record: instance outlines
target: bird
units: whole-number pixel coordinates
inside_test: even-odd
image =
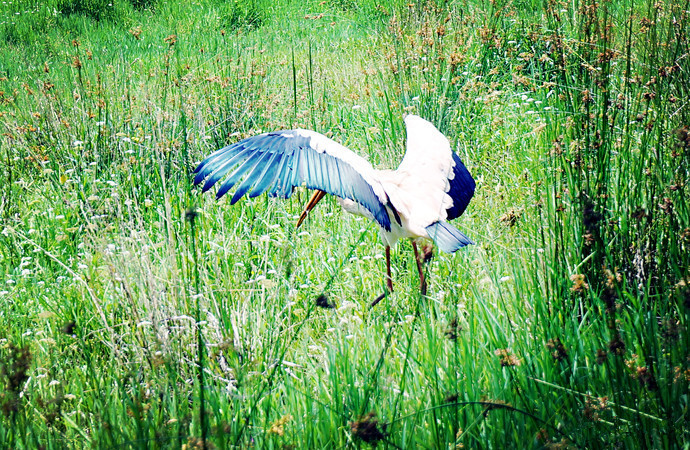
[[[202,185],[202,194],[220,183],[215,196],[218,200],[235,187],[230,203],[232,205],[246,195],[251,199],[265,193],[274,197],[289,198],[297,187],[303,186],[314,191],[296,224],[297,229],[326,193],[335,196],[344,211],[371,219],[378,224],[382,241],[385,245],[387,291],[372,302],[372,307],[393,290],[390,252],[399,240],[409,238],[412,243],[419,276],[421,294],[426,296],[426,281],[423,270],[424,254],[420,255],[416,239],[429,238],[444,252],[451,253],[474,242],[449,222],[463,214],[474,194],[476,183],[461,159],[451,148],[449,140],[430,122],[416,115],[409,114],[404,117],[406,129],[406,152],[397,170],[375,169],[369,161],[348,148],[320,133],[305,129],[278,130],[249,137],[215,151],[198,164],[194,172],[194,186]]]

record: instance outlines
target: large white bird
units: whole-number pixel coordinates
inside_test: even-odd
[[[295,188],[302,185],[315,190],[297,224],[298,228],[310,211],[326,193],[337,196],[340,204],[346,211],[372,219],[380,225],[382,239],[385,244],[387,283],[388,290],[393,291],[390,263],[390,249],[400,238],[411,238],[419,274],[422,293],[426,291],[422,260],[415,242],[415,238],[430,238],[445,252],[451,253],[473,242],[448,222],[462,215],[475,192],[475,182],[459,157],[452,151],[448,139],[429,122],[415,115],[406,115],[405,120],[407,132],[407,151],[397,170],[377,170],[366,160],[340,144],[317,132],[303,129],[275,131],[247,138],[216,151],[199,164],[195,171],[194,185],[204,183],[201,191],[205,192],[222,180],[215,197],[220,198],[237,185],[231,200],[232,205],[246,194],[255,197],[265,192],[272,196],[289,198]]]

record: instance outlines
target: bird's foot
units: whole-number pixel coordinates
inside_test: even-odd
[[[386,284],[386,291],[371,302],[370,307],[373,307],[386,297],[393,292],[393,288],[392,279],[388,278],[387,277]]]
[[[391,291],[385,291],[384,293],[380,295],[370,303],[370,307],[374,307],[375,306],[388,295]]]

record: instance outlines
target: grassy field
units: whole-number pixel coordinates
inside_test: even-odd
[[[690,2],[513,0],[404,1],[342,0],[309,1],[267,0],[12,0],[0,7],[0,448],[462,448],[635,448],[686,448],[690,447],[690,212],[688,207],[690,160]],[[395,292],[372,309],[368,304],[384,290],[385,259],[375,224],[343,213],[331,198],[297,231],[294,224],[310,192],[299,189],[288,201],[260,197],[231,205],[192,188],[190,175],[197,162],[216,148],[260,132],[301,126],[325,133],[382,167],[395,168],[404,154],[404,112],[422,115],[442,129],[477,181],[477,192],[466,213],[453,223],[477,243],[452,255],[438,254],[426,267],[430,289],[421,297],[410,242],[403,242],[393,252]]]

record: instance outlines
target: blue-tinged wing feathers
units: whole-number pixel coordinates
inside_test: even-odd
[[[248,138],[214,152],[195,168],[194,185],[203,184],[204,192],[223,180],[216,195],[218,199],[226,194],[233,186],[238,185],[231,200],[232,205],[247,193],[249,197],[254,197],[266,192],[271,196],[290,197],[295,187],[305,184],[309,189],[318,189],[339,197],[355,201],[371,212],[375,219],[385,230],[390,231],[391,223],[385,206],[376,195],[372,186],[352,165],[335,155],[312,146],[311,137],[300,134],[299,130],[288,130],[268,133]]]

